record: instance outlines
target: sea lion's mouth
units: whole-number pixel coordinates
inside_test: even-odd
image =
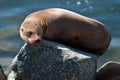
[[[40,40],[36,40],[34,43],[35,45],[39,45],[40,44]]]
[[[30,44],[34,46],[36,46],[40,45],[41,40],[37,39],[39,40],[36,40],[31,42],[27,42]]]

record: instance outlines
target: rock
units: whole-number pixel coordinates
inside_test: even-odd
[[[3,70],[0,64],[0,80],[7,80],[7,79],[6,75],[5,75]]]
[[[83,52],[79,50],[71,48],[67,46],[62,45],[54,42],[46,41],[48,40],[43,40],[40,44],[40,46],[37,46],[37,47],[26,44],[22,47],[20,51],[14,59],[11,65],[12,71],[9,75],[8,78],[8,80],[95,80],[96,68],[96,56],[85,52]]]
[[[108,62],[107,62],[101,67],[100,68],[97,72],[97,80],[120,80],[120,62],[110,61]]]

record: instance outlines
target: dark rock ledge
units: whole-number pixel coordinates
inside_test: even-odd
[[[5,75],[3,70],[0,64],[0,80],[7,80],[7,79],[6,75]]]

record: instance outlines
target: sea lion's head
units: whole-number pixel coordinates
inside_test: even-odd
[[[39,24],[37,23],[39,22],[33,21],[24,21],[20,28],[20,34],[21,38],[27,42],[28,44],[35,45],[39,45],[40,42],[42,38],[43,32],[42,26],[41,28]]]

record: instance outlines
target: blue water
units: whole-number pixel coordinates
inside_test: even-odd
[[[112,36],[112,41],[109,48],[105,53],[105,54],[101,56],[98,60],[98,67],[100,66],[107,61],[113,60],[114,61],[120,61],[120,36],[119,38],[120,32],[120,26],[119,28],[120,22],[120,0],[0,0],[0,63],[6,70],[6,68],[11,62],[11,61],[16,54],[24,43],[24,42],[20,37],[18,32],[19,28],[20,25],[26,16],[32,12],[37,11],[43,9],[55,7],[63,8],[68,9],[83,15],[86,16],[87,16],[100,21],[105,24],[107,29],[110,33]]]

